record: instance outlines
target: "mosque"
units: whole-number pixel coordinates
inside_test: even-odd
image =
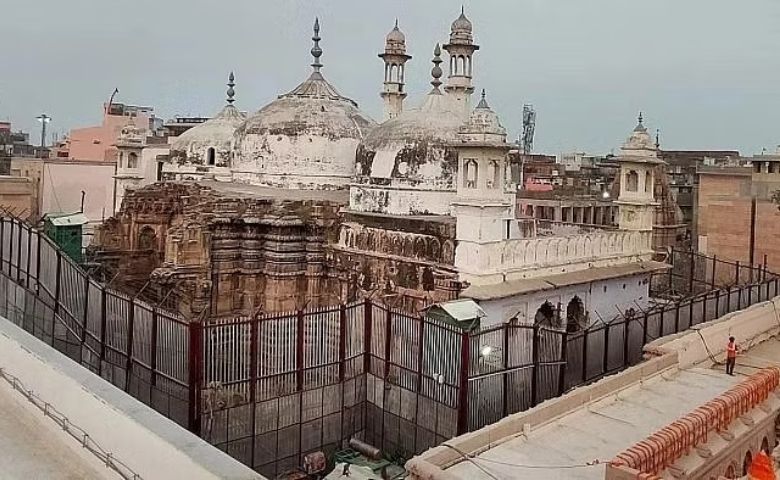
[[[133,166],[120,162],[117,177],[122,195],[120,211],[100,228],[91,250],[116,283],[160,301],[164,299],[183,312],[195,315],[210,305],[212,316],[295,310],[375,297],[408,311],[420,311],[434,304],[463,301],[468,313],[489,324],[506,321],[564,323],[571,330],[649,303],[649,275],[667,266],[653,260],[651,244],[655,205],[654,180],[662,161],[641,119],[620,151],[619,228],[595,228],[523,217],[515,211],[517,187],[510,175],[508,135],[483,88],[473,108],[475,59],[478,51],[472,23],[462,11],[451,26],[448,42],[433,48],[430,89],[421,99],[407,99],[405,69],[408,59],[406,39],[397,23],[386,37],[383,53],[383,121],[378,124],[324,78],[319,21],[314,24],[311,73],[302,83],[249,116],[234,107],[235,76],[229,75],[227,105],[214,117],[169,140],[167,155],[160,155],[158,144],[154,155],[145,155],[139,142],[118,142],[119,147],[136,149]]]

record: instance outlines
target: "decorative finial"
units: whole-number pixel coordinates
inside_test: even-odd
[[[639,126],[643,126],[643,114],[640,110],[638,118],[638,124]]]
[[[461,15],[465,15],[465,11],[464,6],[462,3],[461,10]]]
[[[481,98],[476,108],[487,109],[489,109],[489,106],[486,100],[486,93],[484,87],[481,92]]]
[[[229,88],[228,87],[227,94],[227,103],[232,105],[234,101],[235,89],[234,91],[235,81],[234,83],[235,78],[234,73],[231,71],[229,75],[229,81],[227,84]]]
[[[397,17],[395,20],[395,24],[394,27],[396,30],[399,29],[398,21]]]
[[[315,20],[313,29],[314,31],[314,35],[311,39],[314,41],[314,45],[311,50],[311,54],[313,55],[314,59],[314,63],[311,64],[315,72],[319,72],[322,65],[320,61],[320,58],[323,52],[319,45],[321,38],[319,35],[320,28],[319,25],[318,16]]]
[[[438,87],[443,83],[439,80],[443,74],[441,67],[439,66],[442,62],[440,55],[441,55],[441,49],[439,44],[437,42],[434,52],[434,57],[432,61],[434,65],[431,72],[433,79],[431,83],[433,86],[433,92],[441,93]]]
[[[660,149],[660,129],[656,129],[656,133],[655,144],[656,149]]]

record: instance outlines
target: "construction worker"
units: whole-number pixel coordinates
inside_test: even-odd
[[[734,370],[738,348],[735,342],[735,337],[731,336],[727,345],[726,350],[726,374],[734,376]]]

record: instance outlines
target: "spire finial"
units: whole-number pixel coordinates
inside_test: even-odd
[[[464,6],[462,3],[461,10],[461,15],[465,15],[465,11]]]
[[[481,92],[481,98],[476,108],[484,109],[488,109],[490,108],[486,100],[486,92],[484,88],[483,88]]]
[[[398,18],[395,19],[395,23],[394,27],[395,29],[399,29]]]
[[[639,113],[638,120],[638,124],[639,126],[643,126],[643,113],[641,110]]]
[[[656,133],[655,144],[656,149],[660,149],[660,129],[656,129]]]
[[[442,83],[440,79],[443,74],[441,67],[439,66],[442,62],[440,55],[441,55],[441,49],[439,44],[437,43],[434,50],[434,57],[432,61],[434,65],[431,72],[433,79],[431,83],[434,87],[432,92],[441,93],[439,87]]]
[[[227,84],[229,88],[228,87],[227,94],[227,103],[231,105],[233,104],[234,100],[235,91],[233,87],[235,86],[235,81],[234,83],[235,78],[234,73],[232,70],[229,75],[229,81]]]
[[[319,24],[318,17],[316,17],[313,29],[314,33],[312,38],[314,45],[311,50],[311,53],[314,58],[314,61],[311,65],[315,72],[319,72],[322,65],[320,61],[320,58],[323,52],[319,45],[321,38],[319,35],[320,28]]]

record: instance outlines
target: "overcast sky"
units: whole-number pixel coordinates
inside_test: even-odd
[[[415,57],[407,64],[407,106],[418,104],[429,85],[433,45],[446,41],[451,22],[458,16],[461,2],[438,0],[219,0],[0,0],[3,51],[0,63],[0,119],[11,119],[17,127],[38,132],[35,116],[44,111],[52,117],[54,132],[99,122],[102,106],[116,86],[120,91],[117,101],[154,106],[158,116],[213,115],[223,105],[226,76],[231,69],[237,74],[237,107],[252,112],[302,81],[310,70],[311,26],[315,16],[320,16],[325,77],[345,95],[355,99],[370,116],[380,120],[383,65],[377,56],[396,17],[406,35],[408,52]],[[472,20],[478,45],[474,68],[476,88],[487,88],[489,101],[514,139],[521,128],[522,104],[531,102],[537,111],[536,151],[550,153],[579,150],[602,154],[619,146],[635,123],[637,112],[643,109],[648,127],[660,128],[664,148],[737,149],[748,155],[780,144],[780,0],[465,0],[466,15]]]

